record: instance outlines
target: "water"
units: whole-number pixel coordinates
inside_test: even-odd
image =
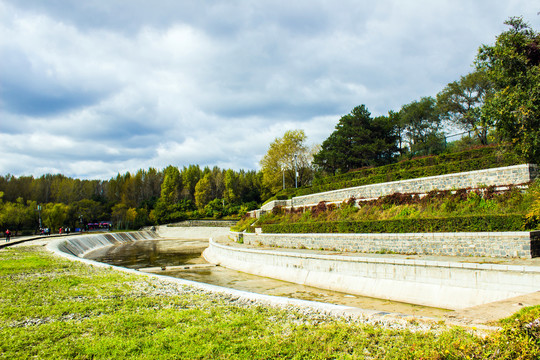
[[[422,306],[337,292],[244,273],[220,267],[195,267],[188,269],[158,271],[159,274],[241,290],[270,295],[314,301],[344,305],[366,309],[433,317],[440,317],[449,312],[449,310]],[[86,254],[85,258],[114,265],[135,269],[140,269],[156,267],[167,267],[185,265],[199,265],[208,264],[201,255],[202,251],[208,246],[208,240],[204,239],[196,240],[189,240],[176,239],[172,240],[141,240],[135,242],[115,245],[99,249]]]

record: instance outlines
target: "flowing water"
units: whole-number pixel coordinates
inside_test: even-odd
[[[85,255],[85,258],[113,265],[136,269],[158,268],[151,271],[164,275],[241,290],[263,294],[343,305],[385,312],[412,314],[420,316],[439,317],[449,312],[448,310],[354,295],[311,287],[244,273],[217,266],[210,266],[201,255],[203,250],[208,246],[208,239],[175,239],[173,240],[143,240],[100,248]],[[182,264],[182,269],[167,269],[175,266],[179,268]],[[166,267],[164,271],[158,269]]]

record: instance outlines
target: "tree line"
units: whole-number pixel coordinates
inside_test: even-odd
[[[60,227],[85,228],[87,224],[102,221],[112,221],[115,227],[120,229],[137,228],[147,225],[175,222],[190,218],[218,218],[240,215],[257,207],[264,192],[260,174],[255,171],[250,171],[213,168],[190,165],[180,169],[171,165],[163,170],[152,168],[134,173],[126,172],[108,180],[83,180],[71,178],[60,174],[47,174],[37,178],[30,176],[0,176],[0,227],[14,231],[27,230],[35,231],[40,225],[55,231]]]
[[[289,131],[272,143],[268,152],[261,161],[264,184],[276,193],[287,183],[288,187],[295,186],[293,180],[301,185],[309,185],[314,177],[338,174],[365,167],[384,165],[401,159],[435,154],[467,147],[492,143],[505,144],[510,151],[515,151],[525,162],[540,163],[540,34],[534,30],[519,17],[512,17],[504,23],[510,28],[500,34],[493,45],[482,45],[478,51],[472,72],[449,84],[434,97],[427,96],[403,105],[399,111],[390,111],[388,115],[373,117],[365,105],[357,106],[348,114],[341,117],[332,134],[317,148],[307,148],[305,133],[301,130]],[[460,129],[470,135],[452,143],[449,150],[445,132],[450,128]],[[296,161],[292,163],[292,154],[296,154]]]

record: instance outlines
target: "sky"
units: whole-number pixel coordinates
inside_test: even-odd
[[[497,35],[507,28],[503,22],[512,16],[521,16],[536,30],[540,29],[540,4],[529,0],[402,0],[274,1],[126,0],[0,0],[0,175],[35,176],[60,173],[79,179],[109,179],[117,174],[151,168],[162,169],[169,165],[181,167],[191,164],[237,170],[256,170],[270,143],[288,130],[303,129],[310,144],[320,144],[331,134],[340,118],[363,103],[373,116],[384,115],[424,96],[434,96],[449,83],[470,72],[480,44],[493,44]]]

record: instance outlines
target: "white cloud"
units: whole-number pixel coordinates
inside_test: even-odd
[[[61,172],[69,176],[108,178],[119,172],[134,171],[140,168],[195,164],[236,168],[255,168],[272,140],[290,129],[304,129],[312,143],[321,143],[332,131],[339,118],[362,103],[376,116],[424,96],[434,95],[449,82],[468,72],[478,46],[490,42],[504,29],[503,21],[510,16],[522,14],[536,29],[539,23],[534,4],[521,0],[504,2],[428,1],[404,2],[395,0],[330,2],[324,1],[277,2],[240,0],[223,3],[185,2],[163,0],[150,4],[136,0],[126,3],[80,2],[60,1],[56,2],[0,0],[0,54],[3,64],[0,70],[0,173],[40,175],[45,172]]]

